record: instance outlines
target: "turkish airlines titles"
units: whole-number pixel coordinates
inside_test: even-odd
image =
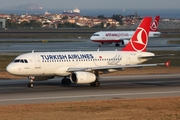
[[[92,59],[95,57],[91,54],[70,54],[66,55],[41,55],[42,60],[56,60],[69,59]]]

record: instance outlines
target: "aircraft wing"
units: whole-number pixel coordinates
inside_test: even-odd
[[[170,61],[169,61],[165,63],[161,63],[149,64],[145,64],[131,65],[124,65],[110,66],[103,66],[95,67],[85,68],[87,67],[81,68],[70,68],[66,71],[68,72],[83,71],[87,72],[96,71],[100,71],[112,69],[121,70],[127,68],[139,68],[143,67],[158,66],[164,66],[164,65],[168,67],[170,63]]]

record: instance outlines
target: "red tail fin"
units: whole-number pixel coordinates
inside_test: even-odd
[[[156,16],[150,27],[150,31],[157,31],[158,29],[158,27],[160,16]]]
[[[130,42],[121,50],[124,51],[137,51],[139,52],[146,51],[146,45],[147,47],[149,33],[150,27],[149,28],[152,18],[150,17],[145,17],[140,24],[136,30],[134,34],[130,40]]]

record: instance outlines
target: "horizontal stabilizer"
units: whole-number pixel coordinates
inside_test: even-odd
[[[148,59],[155,58],[164,57],[173,56],[175,54],[163,54],[165,55],[160,55],[150,56],[146,56],[138,57],[141,59]]]

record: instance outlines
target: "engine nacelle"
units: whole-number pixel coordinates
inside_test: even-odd
[[[130,40],[122,40],[122,45],[127,45],[128,44]]]
[[[95,74],[87,72],[75,72],[70,75],[70,80],[75,83],[78,84],[86,84],[94,82],[96,79],[96,78]]]
[[[29,76],[29,79],[32,79],[34,81],[43,81],[54,78],[54,76]]]

